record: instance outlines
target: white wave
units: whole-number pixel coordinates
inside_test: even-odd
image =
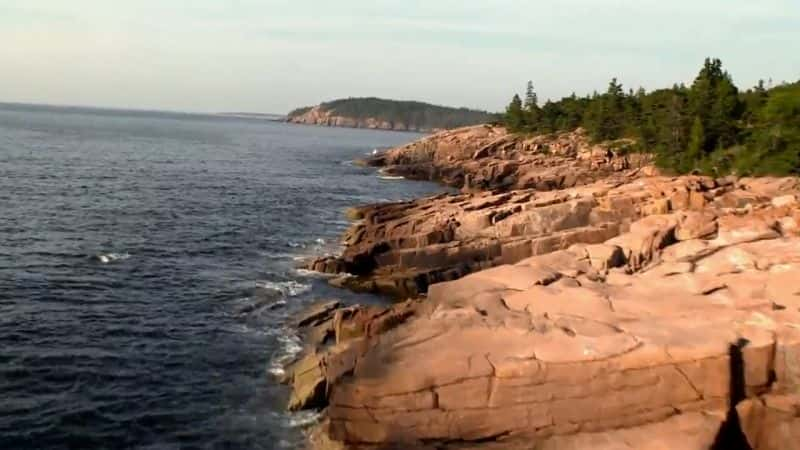
[[[127,260],[131,256],[127,253],[98,253],[90,258],[94,260],[104,264],[110,263],[116,261]]]
[[[278,282],[266,281],[256,281],[256,288],[265,289],[276,291],[287,297],[293,297],[309,291],[311,288],[311,284],[304,284],[293,280]]]
[[[288,426],[293,428],[297,428],[304,427],[317,423],[321,416],[321,412],[317,411],[303,411],[295,413],[288,416],[287,421]]]
[[[300,248],[305,246],[301,243],[296,242],[292,241],[288,241],[287,244],[288,247],[295,248]]]
[[[299,337],[294,333],[287,330],[285,333],[277,337],[279,348],[271,360],[269,365],[268,372],[277,377],[282,377],[285,373],[285,366],[295,358],[302,350],[302,343]]]
[[[317,238],[315,241],[316,244],[321,245],[325,245],[326,243],[325,239],[321,238]]]
[[[402,176],[393,176],[383,175],[379,175],[378,178],[384,180],[403,180],[406,179]]]
[[[295,268],[294,271],[297,275],[305,277],[320,277],[325,274],[311,270],[300,268]]]

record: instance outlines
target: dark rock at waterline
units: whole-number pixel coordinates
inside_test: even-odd
[[[296,316],[294,322],[295,327],[300,328],[318,325],[323,322],[331,319],[331,313],[335,310],[341,307],[341,302],[337,300],[318,302],[312,305]]]
[[[326,407],[331,387],[339,380],[353,371],[358,358],[366,349],[364,345],[366,339],[382,334],[411,318],[416,310],[411,306],[418,302],[412,301],[406,302],[387,308],[371,306],[353,306],[345,307],[336,300],[316,303],[299,314],[293,321],[302,337],[305,350],[299,357],[285,367],[283,376],[280,381],[291,386],[291,394],[287,408],[291,411],[306,409],[320,409]]]

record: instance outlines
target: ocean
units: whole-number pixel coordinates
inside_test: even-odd
[[[419,134],[301,126],[248,118],[0,104],[0,449],[272,449],[301,447],[303,428],[315,420],[314,413],[286,414],[287,389],[273,380],[283,361],[299,350],[299,341],[285,325],[287,318],[315,300],[337,298],[350,302],[373,303],[385,300],[330,288],[323,277],[296,269],[301,258],[339,252],[338,238],[348,225],[343,210],[357,204],[412,198],[442,191],[436,184],[380,178],[375,170],[354,165],[352,161],[378,149],[402,144],[418,138]]]

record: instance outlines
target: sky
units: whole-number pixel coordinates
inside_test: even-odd
[[[750,87],[759,79],[800,80],[800,1],[796,0],[339,0],[0,0],[0,101],[209,112],[249,112],[284,113],[293,108],[343,97],[373,96],[500,111],[532,79],[540,99],[603,91],[612,77],[617,77],[626,88],[660,88],[679,82],[691,82],[706,56],[720,57],[740,87]]]

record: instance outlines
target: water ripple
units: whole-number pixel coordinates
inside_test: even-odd
[[[348,301],[380,301],[372,297],[349,295],[331,289],[322,278],[295,271],[296,257],[337,251],[339,234],[349,225],[342,212],[354,203],[415,197],[440,189],[430,184],[381,182],[370,169],[339,163],[357,158],[373,148],[400,144],[415,137],[409,134],[299,127],[257,121],[203,118],[16,107],[0,106],[0,261],[0,436],[0,449],[123,448],[152,449],[210,448],[247,449],[296,448],[314,414],[288,415],[284,413],[287,391],[268,373],[297,351],[297,342],[284,327],[285,318],[315,299],[336,296]]]

